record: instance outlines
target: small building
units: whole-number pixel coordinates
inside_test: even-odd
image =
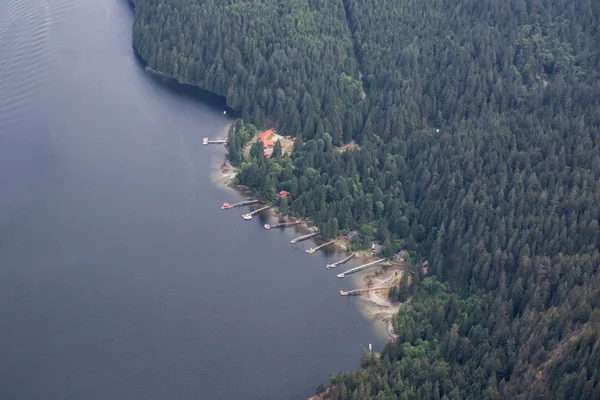
[[[373,253],[377,254],[382,252],[383,248],[383,246],[379,244],[373,243],[372,242],[371,249],[372,253]]]
[[[263,143],[263,147],[266,148],[273,148],[274,144],[273,140],[271,139],[273,135],[276,132],[272,129],[270,129],[260,134],[259,139]]]
[[[357,235],[357,231],[350,231],[346,234],[346,238],[349,240],[352,240],[353,237]]]
[[[394,256],[394,260],[400,263],[402,263],[406,260],[405,259],[406,250],[401,250],[401,251],[395,254]]]
[[[279,192],[278,197],[284,199],[282,198],[286,198],[291,195],[290,194],[288,191],[283,190]]]

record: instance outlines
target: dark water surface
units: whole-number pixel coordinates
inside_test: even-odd
[[[304,399],[331,372],[357,367],[361,343],[374,342],[379,348],[383,340],[360,313],[356,300],[341,298],[338,291],[355,285],[324,269],[326,254],[308,255],[287,241],[294,232],[265,231],[258,217],[247,223],[240,218],[241,210],[219,211],[221,202],[235,200],[235,194],[212,183],[209,170],[224,157],[221,146],[202,147],[202,137],[218,135],[228,123],[222,100],[187,96],[156,81],[138,65],[131,48],[132,11],[124,0],[0,0],[0,399]]]

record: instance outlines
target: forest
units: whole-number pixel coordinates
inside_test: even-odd
[[[246,124],[237,126],[229,142],[231,161],[240,166],[239,180],[270,201],[280,189],[292,193],[279,207],[294,214],[311,217],[325,235],[333,237],[352,229],[359,231],[362,242],[381,241],[386,255],[407,249],[415,266],[427,259],[429,269],[411,268],[413,279],[391,292],[394,299],[407,302],[393,320],[398,339],[385,347],[379,360],[365,358],[355,372],[334,374],[321,396],[330,399],[486,399],[515,398],[598,399],[600,390],[600,2],[555,0],[288,0],[135,0],[134,48],[149,65],[180,80],[226,96],[229,106],[240,111]],[[245,158],[240,151],[255,127],[274,127],[282,134],[297,137],[292,156],[265,158],[258,142]]]

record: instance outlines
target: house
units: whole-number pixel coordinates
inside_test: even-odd
[[[406,250],[401,250],[401,251],[395,254],[394,256],[394,260],[400,263],[402,263],[406,260],[405,259]]]
[[[266,148],[273,148],[274,144],[273,140],[271,139],[273,135],[276,132],[272,129],[270,129],[260,134],[259,139],[263,143],[263,147]]]
[[[349,240],[352,240],[353,237],[357,235],[357,231],[350,231],[346,234],[346,238]]]
[[[284,199],[282,198],[286,198],[291,194],[287,191],[284,190],[280,191],[278,197]]]

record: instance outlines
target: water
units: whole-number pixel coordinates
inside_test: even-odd
[[[259,218],[247,222],[240,219],[241,210],[219,211],[222,201],[233,201],[240,196],[211,182],[210,172],[223,158],[222,146],[201,146],[202,136],[217,136],[230,121],[223,113],[223,99],[162,85],[142,70],[131,49],[132,11],[124,0],[0,0],[0,399],[301,399],[311,395],[318,382],[326,382],[330,372],[356,368],[363,343],[373,342],[379,348],[384,340],[360,313],[356,299],[341,298],[338,290],[353,288],[353,281],[334,278],[339,271],[325,269],[326,253],[307,255],[302,250],[311,244],[289,245],[291,231],[265,231]]]

